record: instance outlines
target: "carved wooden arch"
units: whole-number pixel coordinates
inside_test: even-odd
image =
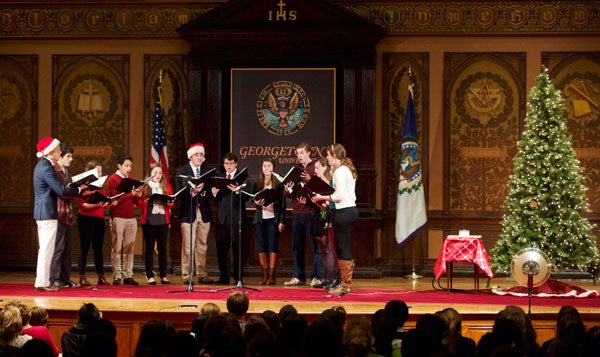
[[[338,72],[337,99],[336,141],[343,143],[356,165],[359,173],[358,204],[365,211],[374,212],[375,200],[375,159],[374,155],[375,99],[375,45],[387,33],[384,29],[342,7],[325,0],[231,0],[209,11],[179,28],[178,33],[190,45],[190,137],[186,140],[202,140],[205,144],[208,160],[218,163],[228,146],[228,103],[229,69],[236,67],[282,68],[287,67],[334,67]],[[269,11],[278,11],[283,3],[286,10],[295,11],[296,20],[274,21],[269,19]]]

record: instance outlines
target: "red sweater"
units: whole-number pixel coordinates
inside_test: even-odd
[[[38,339],[42,340],[48,344],[52,348],[54,357],[59,356],[59,349],[55,343],[48,329],[44,326],[32,326],[29,328],[23,329],[21,333],[23,335],[29,335],[34,339]]]
[[[128,192],[118,198],[118,205],[112,206],[109,210],[111,218],[115,217],[128,219],[135,218],[134,208],[140,202],[139,197],[135,196],[130,192]],[[113,196],[118,194],[116,188],[122,180],[122,178],[119,174],[115,173],[108,177],[107,181],[107,185],[109,196]],[[132,179],[132,177],[128,177]]]
[[[85,207],[85,209],[83,204],[87,202],[81,197],[83,196],[78,196],[78,211],[79,215],[82,215],[103,218],[104,220],[104,207]],[[104,193],[103,189],[98,191]]]

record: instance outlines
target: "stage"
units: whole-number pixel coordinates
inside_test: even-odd
[[[353,293],[342,297],[329,295],[326,291],[305,286],[283,287],[285,279],[279,276],[276,286],[258,286],[258,277],[244,278],[244,290],[234,286],[214,285],[194,285],[194,291],[188,291],[187,286],[183,285],[180,277],[170,276],[172,285],[148,286],[142,274],[136,274],[134,278],[139,282],[140,286],[97,286],[65,289],[54,293],[35,292],[33,286],[34,274],[21,272],[0,272],[0,298],[4,302],[18,297],[30,304],[45,307],[50,313],[50,330],[56,340],[60,342],[60,335],[74,323],[77,309],[85,302],[94,302],[103,313],[104,317],[112,320],[117,325],[119,346],[129,345],[134,347],[141,325],[149,319],[160,318],[171,320],[178,329],[188,329],[194,317],[205,302],[214,302],[224,311],[226,298],[231,292],[245,290],[250,300],[249,314],[257,314],[269,309],[277,312],[283,305],[292,304],[309,319],[336,305],[343,305],[349,314],[362,314],[369,317],[389,300],[398,299],[405,301],[411,307],[407,327],[413,327],[419,315],[435,312],[451,306],[463,315],[463,334],[477,340],[491,328],[496,313],[507,305],[517,305],[528,311],[528,297],[504,296],[493,294],[487,287],[487,278],[482,278],[479,291],[474,290],[473,278],[455,278],[453,284],[456,291],[434,291],[431,276],[413,280],[400,277],[376,279],[354,279]],[[538,332],[538,339],[542,342],[553,336],[556,314],[562,305],[571,305],[578,308],[587,326],[600,325],[600,298],[541,298],[533,297],[531,303],[532,319]],[[490,281],[490,288],[509,288],[516,285],[513,280],[505,278],[495,278]],[[590,280],[569,280],[568,282],[585,289],[599,290]],[[124,351],[119,347],[119,355],[130,356],[130,350]],[[95,274],[89,274],[88,281],[95,282]]]

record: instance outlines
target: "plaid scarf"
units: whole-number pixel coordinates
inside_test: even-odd
[[[57,200],[58,220],[63,223],[67,225],[72,226],[75,222],[75,218],[73,212],[73,208],[70,199],[64,199],[58,195]],[[66,178],[62,170],[58,164],[55,164],[54,167],[57,174],[59,178],[63,185],[66,185]]]

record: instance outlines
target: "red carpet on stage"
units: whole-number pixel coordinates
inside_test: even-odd
[[[352,293],[341,297],[329,295],[325,290],[305,287],[268,287],[257,291],[246,289],[251,300],[290,302],[327,302],[332,300],[351,303],[356,302],[376,303],[381,301],[382,305],[393,299],[399,299],[409,303],[417,303],[424,304],[431,303],[453,305],[527,305],[527,296],[497,295],[490,290],[468,291],[441,291],[429,290],[423,291],[366,289],[354,288]],[[228,289],[224,286],[194,286],[194,292],[186,292],[186,286],[171,285],[167,286],[104,286],[62,289],[58,292],[46,293],[36,292],[32,284],[16,283],[0,284],[0,297],[5,299],[11,297],[83,298],[88,299],[127,299],[180,300],[226,300],[228,295],[239,288]],[[578,307],[598,307],[600,303],[596,295],[586,298],[564,297],[537,297],[532,299],[532,306],[555,306],[572,305]]]
[[[564,282],[550,279],[540,286],[532,288],[532,296],[539,297],[598,297],[600,296],[596,290],[587,290],[577,286]],[[510,295],[524,297],[528,297],[528,288],[523,286],[516,286],[512,288],[504,290],[493,290],[494,294],[505,295]]]

